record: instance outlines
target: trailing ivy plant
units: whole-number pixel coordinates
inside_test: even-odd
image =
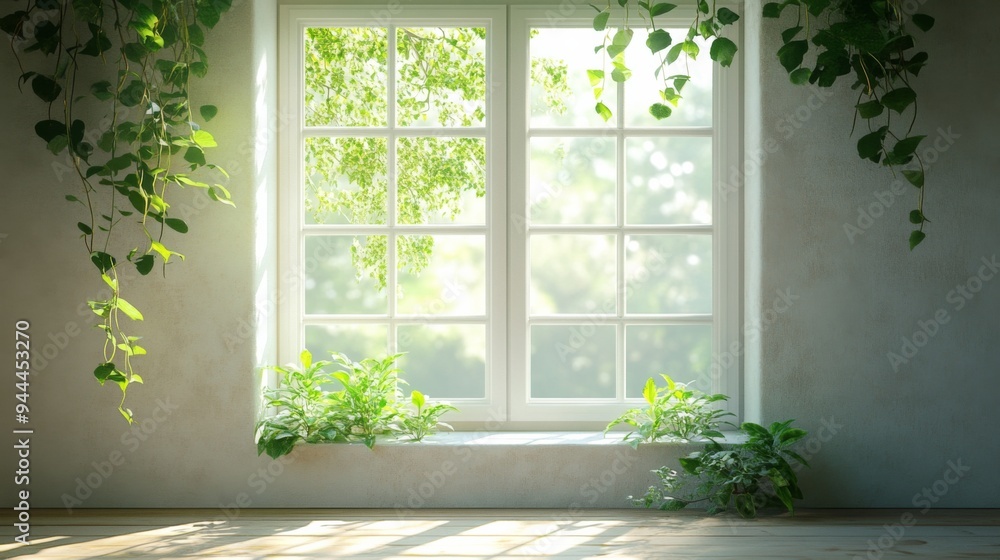
[[[716,408],[712,404],[729,399],[726,395],[718,394],[708,395],[683,383],[676,383],[668,375],[660,374],[666,383],[666,387],[657,387],[652,377],[648,379],[643,391],[643,397],[647,403],[647,407],[630,409],[610,423],[604,431],[605,435],[613,428],[621,424],[632,426],[634,430],[626,434],[623,440],[635,448],[640,444],[666,439],[684,441],[724,437],[718,430],[722,418],[733,414]]]
[[[925,239],[924,227],[929,221],[924,213],[925,169],[918,150],[926,136],[912,133],[917,114],[917,95],[912,83],[929,59],[928,53],[916,50],[916,39],[909,32],[910,25],[925,32],[932,28],[935,20],[924,13],[904,13],[902,0],[786,0],[763,4],[763,18],[781,18],[786,11],[794,14],[790,26],[781,31],[782,45],[775,54],[794,84],[810,84],[828,89],[844,76],[854,77],[853,89],[859,91],[855,106],[852,134],[860,117],[865,128],[857,142],[857,151],[861,158],[899,171],[918,191],[916,206],[909,214],[909,220],[916,228],[910,233],[909,244],[911,251]],[[709,56],[722,67],[730,66],[737,52],[737,44],[722,35],[726,27],[738,21],[739,15],[725,7],[717,7],[715,1],[697,0],[694,19],[683,38],[674,39],[668,31],[658,26],[656,18],[673,11],[677,6],[668,2],[625,0],[615,0],[624,11],[622,24],[609,25],[613,6],[609,0],[606,8],[594,7],[598,12],[593,21],[594,30],[606,32],[603,43],[595,48],[595,52],[605,51],[605,68],[587,71],[597,100],[595,110],[607,121],[613,113],[601,100],[607,81],[607,62],[611,62],[610,76],[613,82],[624,82],[632,75],[624,57],[637,25],[649,31],[646,47],[660,59],[654,73],[662,80],[661,101],[650,106],[649,111],[657,120],[669,117],[682,98],[682,89],[691,79],[688,73],[670,75],[666,68],[682,55],[695,60],[701,50],[696,39],[712,40]]]
[[[370,448],[374,447],[378,435],[386,435],[417,442],[440,428],[452,428],[439,420],[443,414],[458,409],[444,402],[429,403],[420,391],[412,391],[409,400],[413,407],[407,405],[399,385],[406,385],[394,364],[402,354],[394,354],[381,359],[366,358],[356,363],[342,353],[333,353],[334,361],[313,361],[312,354],[307,349],[300,354],[301,367],[269,366],[278,375],[277,386],[264,390],[264,405],[277,409],[274,414],[265,416],[255,425],[258,455],[265,453],[275,459],[290,452],[297,443],[361,442]],[[330,372],[327,368],[332,365],[341,366],[339,371]]]
[[[791,426],[793,420],[772,423],[768,428],[749,422],[742,424],[741,429],[747,437],[746,442],[728,446],[713,441],[700,451],[679,460],[682,471],[664,467],[653,471],[660,479],[660,486],[651,486],[641,498],[628,498],[636,505],[664,510],[680,510],[692,504],[705,503],[709,514],[722,513],[733,507],[742,518],[754,518],[760,509],[768,507],[783,507],[794,514],[794,500],[804,498],[797,480],[795,462],[808,467],[808,462],[791,448],[793,444],[807,435],[806,431]]]
[[[83,207],[77,227],[85,254],[111,292],[108,298],[87,303],[101,319],[97,326],[104,331],[103,358],[93,373],[101,384],[112,381],[121,389],[120,413],[131,424],[134,414],[124,403],[130,385],[143,382],[133,359],[147,353],[133,332],[133,321],[143,321],[144,315],[123,296],[126,286],[124,267],[132,267],[142,276],[185,256],[170,248],[168,233],[188,233],[188,224],[171,210],[170,197],[177,188],[192,187],[206,190],[211,199],[231,205],[230,194],[222,184],[206,182],[206,175],[226,176],[224,170],[209,162],[205,151],[217,145],[212,135],[200,125],[217,114],[216,106],[198,103],[191,91],[191,81],[208,73],[208,60],[204,49],[205,37],[229,8],[231,0],[18,0],[16,9],[0,18],[0,29],[10,35],[12,48],[20,67],[19,86],[26,86],[47,108],[46,117],[35,124],[35,132],[54,155],[64,156],[74,179],[64,198]]]

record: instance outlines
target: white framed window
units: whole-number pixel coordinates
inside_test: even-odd
[[[731,396],[730,410],[739,412],[739,354],[731,351],[740,340],[740,197],[723,195],[719,181],[741,161],[740,68],[718,70],[705,55],[689,68],[693,77],[679,109],[666,121],[656,121],[646,110],[657,94],[651,56],[637,33],[629,52],[633,77],[623,85],[609,81],[603,98],[615,115],[606,123],[597,115],[586,70],[602,63],[592,48],[602,41],[586,10],[578,9],[565,18],[558,7],[405,6],[392,11],[352,6],[281,7],[279,108],[292,124],[280,129],[279,242],[279,355],[290,362],[304,346],[321,356],[335,349],[356,358],[406,351],[400,363],[412,388],[457,404],[459,426],[595,428],[639,402],[642,382],[661,372]],[[678,29],[691,21],[680,7],[659,25]]]

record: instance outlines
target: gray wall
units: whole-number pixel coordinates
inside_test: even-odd
[[[253,368],[273,354],[270,316],[256,333],[247,330],[257,300],[273,298],[273,277],[265,265],[273,261],[273,230],[262,224],[274,207],[274,38],[276,7],[269,1],[239,4],[211,38],[212,72],[198,88],[203,100],[223,107],[212,128],[220,144],[215,158],[230,168],[237,209],[204,206],[194,193],[181,193],[193,233],[177,241],[188,262],[170,268],[167,278],[147,277],[134,301],[151,319],[136,329],[150,340],[143,370],[147,384],[129,397],[142,422],[130,432],[114,410],[118,389],[98,386],[89,373],[98,360],[99,335],[78,305],[101,292],[76,238],[77,208],[62,199],[72,185],[29,131],[44,112],[15,86],[16,64],[6,55],[0,63],[0,112],[9,132],[0,139],[3,185],[0,209],[0,328],[13,330],[15,320],[30,319],[35,352],[44,359],[31,376],[31,489],[33,507],[226,506],[219,515],[236,515],[235,506],[544,506],[561,508],[616,507],[652,482],[647,471],[690,449],[650,445],[636,454],[624,446],[385,446],[372,452],[354,445],[300,448],[284,463],[257,457],[250,437],[258,380]],[[773,21],[760,33],[759,2],[750,2],[745,45],[747,146],[750,161],[760,149],[768,154],[745,175],[747,323],[765,327],[745,340],[746,418],[768,421],[794,417],[813,434],[804,446],[815,467],[803,473],[808,505],[846,507],[965,507],[1000,506],[991,470],[1000,460],[993,432],[1000,357],[992,346],[1000,304],[1000,284],[971,280],[998,251],[998,162],[991,133],[997,120],[996,77],[989,55],[999,38],[989,16],[1000,16],[1000,6],[981,0],[949,13],[929,1],[925,9],[939,19],[925,43],[933,58],[916,86],[922,97],[918,132],[952,131],[954,145],[941,144],[928,176],[927,212],[932,220],[927,241],[913,254],[906,249],[906,215],[916,197],[911,186],[889,196],[893,180],[886,170],[859,162],[850,135],[851,92],[845,89],[829,100],[790,85],[776,61]],[[906,364],[895,370],[887,357],[936,315],[946,318]],[[844,224],[858,225],[859,208],[879,213],[878,204],[888,207],[857,236],[847,236]],[[0,437],[0,468],[14,470],[13,437]],[[784,313],[769,314],[777,290],[798,297]],[[950,293],[960,284],[980,289],[970,300]],[[0,400],[12,425],[13,386]],[[12,477],[5,476],[3,503],[14,504]],[[0,353],[9,364],[13,349],[9,343]],[[918,497],[926,486],[934,499]]]

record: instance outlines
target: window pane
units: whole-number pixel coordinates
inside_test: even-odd
[[[370,357],[380,359],[386,356],[388,350],[387,325],[349,325],[321,326],[309,325],[305,327],[306,346],[314,356],[314,361],[325,360],[331,360],[331,352],[342,352],[354,361],[358,361]],[[331,366],[331,371],[338,368]]]
[[[660,55],[665,57],[667,50],[652,56],[647,49],[635,47],[644,46],[648,36],[648,31],[636,28],[629,51],[643,54],[629,59],[632,76],[625,84],[625,126],[712,126],[712,81],[713,61],[708,57],[710,45],[699,37],[694,41],[700,46],[700,54],[696,60],[690,60],[683,54],[672,64],[665,67],[658,76],[654,74],[660,63]],[[681,90],[682,98],[676,108],[664,102],[660,94],[665,86],[662,78],[685,73],[692,78]],[[673,109],[672,116],[659,121],[649,114],[649,107],[655,103],[665,103]],[[688,29],[668,29],[675,44],[682,42]]]
[[[387,176],[387,143],[385,138],[335,138],[311,137],[305,139],[305,218],[307,224],[384,224],[386,220]]]
[[[595,54],[593,48],[602,44],[604,33],[588,29],[569,29],[533,28],[531,32],[530,47],[531,56],[530,127],[577,126],[613,126],[616,121],[614,117],[606,123],[595,111],[596,102],[587,71],[602,68],[602,57],[604,53]],[[617,103],[616,84],[611,80],[609,70],[602,101],[614,111]]]
[[[305,121],[306,126],[387,126],[387,64],[388,42],[386,29],[369,27],[355,28],[323,27],[305,29],[304,45],[305,79],[304,89]]]
[[[486,329],[484,325],[405,325],[398,328],[398,346],[400,351],[407,353],[400,359],[400,366],[403,370],[402,378],[410,384],[403,388],[408,395],[410,390],[416,389],[433,398],[485,398],[486,360]]]
[[[531,366],[531,398],[615,398],[615,364],[615,326],[597,326],[592,323],[572,326],[551,326],[535,325],[530,328]]]
[[[660,373],[668,374],[676,382],[690,382],[700,380],[699,388],[706,391],[712,389],[708,379],[712,348],[712,326],[706,325],[634,326],[626,326],[626,398],[641,398],[643,388],[647,379],[653,377],[657,385],[665,385]]]
[[[434,224],[451,223],[471,225],[485,225],[486,163],[486,144],[484,138],[399,138],[397,151],[398,195],[398,220],[400,224]]]
[[[376,279],[385,269],[385,236],[307,236],[305,242],[305,314],[384,314],[388,312],[385,290]]]
[[[616,280],[616,258],[615,235],[533,235],[530,239],[530,314],[576,313],[595,313],[614,314],[616,310],[615,286]]]
[[[614,137],[594,138],[531,138],[530,167],[531,171],[529,209],[532,222],[544,224],[614,224],[616,220],[616,184],[617,180],[616,155],[616,142]]]
[[[405,263],[408,267],[399,267],[399,287],[398,312],[402,314],[431,315],[486,315],[486,236],[476,235],[461,236],[457,235],[414,236],[399,236],[397,243],[398,263]]]
[[[626,313],[712,313],[712,237],[707,235],[633,235],[626,238]]]
[[[435,28],[401,28],[397,30],[397,123],[401,126],[433,126],[456,127],[483,126],[486,120],[486,28]]]
[[[712,138],[631,138],[626,140],[626,211],[628,224],[710,224],[712,220]]]

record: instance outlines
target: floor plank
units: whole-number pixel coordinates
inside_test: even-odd
[[[300,560],[324,558],[391,559],[463,559],[584,558],[647,559],[659,558],[859,560],[1000,558],[1000,510],[932,510],[928,512],[893,510],[809,510],[745,520],[730,515],[708,516],[694,510],[668,514],[643,510],[416,510],[400,518],[393,510],[243,510],[230,519],[219,510],[172,510],[118,509],[114,510],[41,510],[31,512],[31,544],[14,542],[16,533],[10,513],[0,516],[0,558],[77,559],[99,558],[273,560]]]

